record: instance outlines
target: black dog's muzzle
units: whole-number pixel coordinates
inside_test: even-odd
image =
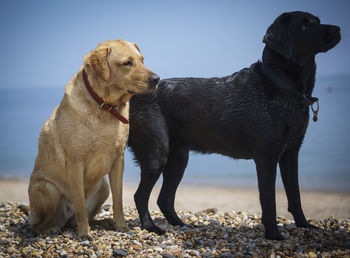
[[[324,28],[325,32],[323,38],[322,37],[323,42],[325,45],[325,49],[322,51],[320,52],[325,52],[332,48],[337,44],[338,44],[341,39],[340,28],[340,27],[333,25],[322,25],[326,28]]]

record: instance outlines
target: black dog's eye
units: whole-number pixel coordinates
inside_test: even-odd
[[[122,64],[125,66],[129,66],[130,67],[134,64],[130,61],[125,62]]]
[[[302,31],[304,31],[308,29],[311,24],[309,20],[305,19],[302,23],[301,28]]]

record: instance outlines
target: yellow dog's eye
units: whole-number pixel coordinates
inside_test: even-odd
[[[130,61],[125,62],[122,64],[125,66],[129,66],[130,67],[134,64]]]

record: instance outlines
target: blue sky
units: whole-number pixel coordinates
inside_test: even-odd
[[[162,78],[179,77],[209,77],[229,75],[259,60],[264,46],[262,40],[268,26],[283,12],[299,10],[310,12],[320,17],[322,23],[340,25],[343,40],[333,50],[317,56],[318,76],[350,74],[350,0],[292,0],[255,1],[243,0],[212,0],[140,1],[98,0],[59,0],[55,1],[43,0],[0,0],[0,47],[1,51],[0,74],[0,117],[4,122],[0,129],[0,177],[5,174],[13,176],[24,175],[28,176],[33,166],[37,150],[37,141],[41,126],[62,98],[65,86],[82,64],[83,56],[104,40],[120,38],[138,43],[145,58],[145,64]],[[337,85],[331,76],[329,81],[321,80],[316,81],[316,96],[321,98],[320,120],[317,124],[311,123],[302,149],[300,166],[306,171],[329,172],[332,179],[339,166],[348,166],[348,141],[344,141],[349,130],[349,120],[339,117],[349,113],[347,102],[349,91],[340,88],[332,95],[321,94],[324,84]],[[240,173],[254,176],[255,172],[253,161],[233,161],[218,155],[192,155],[186,173],[196,179],[202,178],[203,171],[224,171],[235,171],[232,176]],[[133,164],[130,152],[126,151],[125,177],[139,174],[139,168]],[[237,177],[226,177],[227,182],[236,181]],[[321,173],[317,178],[330,179]],[[346,177],[338,177],[347,184]],[[26,88],[18,92],[17,88]],[[342,170],[347,175],[348,169]]]
[[[202,77],[225,76],[247,66],[259,59],[264,46],[262,40],[267,28],[279,14],[286,11],[303,10],[318,15],[323,23],[340,25],[342,32],[342,41],[336,48],[325,54],[320,54],[317,59],[318,65],[318,75],[332,75],[349,73],[350,61],[350,25],[350,1],[325,1],[321,0],[295,1],[205,1],[109,1],[35,1],[1,0],[0,5],[1,60],[0,65],[1,80],[0,88],[44,87],[64,87],[81,65],[83,56],[103,40],[120,38],[137,43],[145,57],[145,64],[162,78],[185,76]]]

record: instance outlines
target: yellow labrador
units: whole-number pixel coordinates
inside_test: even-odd
[[[30,221],[32,228],[36,234],[47,234],[59,232],[71,218],[75,217],[79,237],[85,239],[92,239],[90,232],[89,224],[109,195],[109,186],[104,177],[108,172],[113,198],[113,222],[115,229],[127,232],[128,228],[124,219],[122,201],[122,182],[124,163],[124,154],[129,132],[128,120],[129,112],[129,99],[134,94],[144,93],[152,90],[158,85],[159,77],[144,66],[142,56],[136,44],[121,40],[110,40],[102,43],[85,56],[83,65],[73,77],[66,87],[62,101],[42,127],[39,140],[38,153],[28,189],[30,204]]]

